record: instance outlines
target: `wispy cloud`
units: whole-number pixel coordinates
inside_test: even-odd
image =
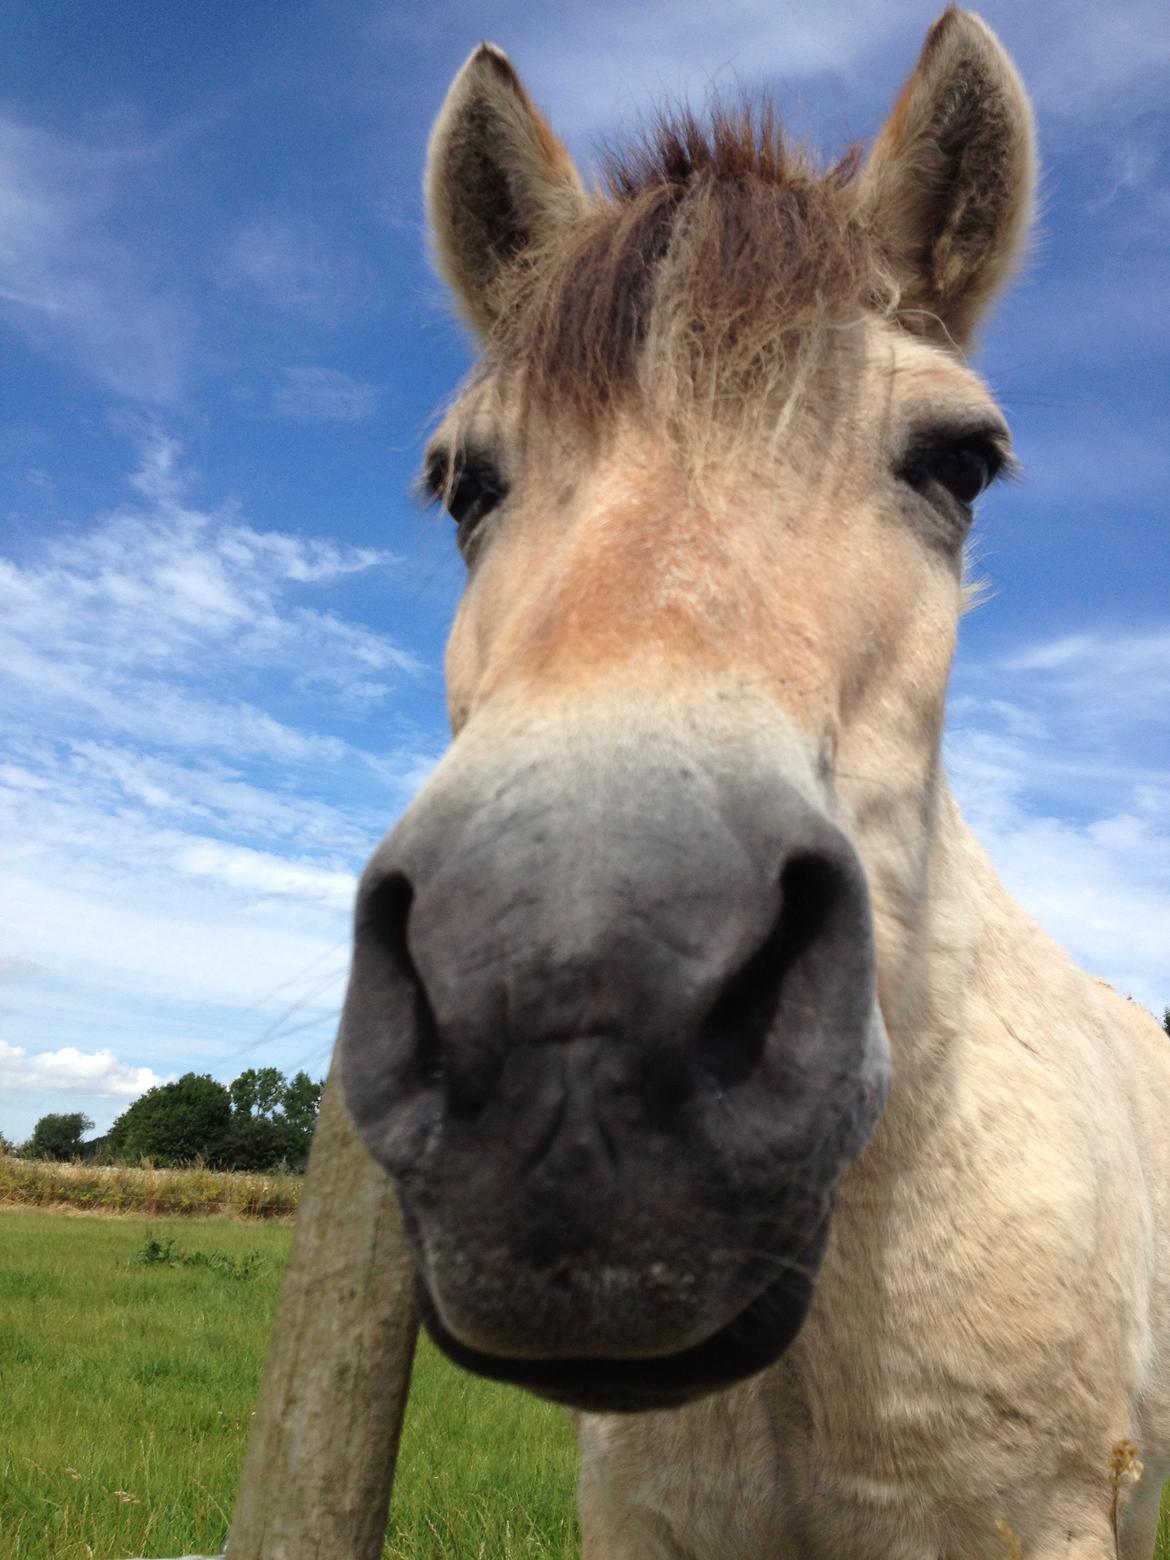
[[[23,958],[0,957],[0,986],[14,982],[26,980],[33,978],[40,972],[41,967],[31,960]]]
[[[485,33],[510,52],[560,129],[584,149],[590,136],[666,97],[686,96],[699,102],[712,87],[734,91],[740,83],[755,85],[762,76],[789,86],[818,77],[847,81],[864,100],[868,82],[886,77],[886,94],[909,69],[928,26],[941,9],[910,0],[878,5],[869,0],[837,0],[815,9],[776,6],[767,0],[733,0],[715,9],[699,0],[631,7],[611,0],[597,7],[535,11],[512,0],[486,7],[481,0],[463,0],[446,12],[446,32],[465,37],[467,50]],[[1106,10],[1085,0],[1055,0],[1044,8],[1022,8],[1002,0],[987,0],[978,9],[1011,48],[1043,113],[1067,122],[1107,116],[1131,117],[1138,102],[1157,102],[1157,88],[1170,64],[1170,40],[1159,0],[1121,0]],[[380,12],[379,26],[395,45],[429,43],[406,12]]]
[[[1138,673],[1144,682],[1152,673],[1164,687],[1170,684],[1170,628],[1141,634],[1106,635],[1100,632],[1079,632],[1036,644],[1006,658],[1001,665],[1008,672],[1056,672],[1066,679],[1072,677],[1080,687],[1087,681],[1105,685],[1115,691],[1119,687],[1132,687],[1131,678]]]
[[[1061,0],[1041,11],[996,5],[988,18],[995,25],[1000,14],[1008,36],[1019,27],[1018,53],[1031,90],[1045,112],[1073,121],[1115,116],[1128,119],[1147,102],[1157,103],[1159,83],[1170,69],[1170,36],[1159,0],[1124,0],[1107,11],[1085,0]]]
[[[274,392],[274,408],[278,416],[299,421],[361,422],[371,418],[377,410],[380,392],[376,386],[357,379],[339,370],[324,367],[301,366],[286,368],[283,381]]]
[[[228,249],[226,279],[248,288],[256,297],[274,308],[334,320],[368,308],[374,296],[374,272],[366,261],[341,249],[314,224],[281,220],[251,221],[237,232]]]
[[[239,887],[251,893],[315,901],[348,910],[353,901],[357,882],[355,873],[339,870],[327,870],[311,862],[299,861],[216,840],[195,840],[184,844],[174,853],[173,864],[179,872]]]
[[[421,671],[414,655],[334,604],[357,583],[391,577],[397,562],[386,550],[252,526],[232,504],[196,507],[176,443],[155,431],[146,437],[130,484],[134,497],[69,535],[50,537],[27,558],[0,560],[0,704],[8,725],[0,773],[0,855],[6,888],[0,919],[0,1016],[19,1030],[6,1040],[8,1072],[24,1091],[69,1089],[95,1100],[132,1089],[147,1074],[114,1062],[115,1038],[101,1047],[61,1046],[59,1037],[93,1032],[94,1012],[156,1005],[164,1034],[182,1032],[198,1012],[202,1034],[220,1014],[222,1056],[274,1033],[327,1048],[347,967],[349,923],[357,870],[433,761],[442,740],[402,728],[398,745],[352,719],[353,700],[374,705]],[[145,1041],[144,1068],[164,1060],[156,1041]]]
[[[396,557],[384,550],[252,528],[229,505],[215,511],[192,508],[185,502],[176,446],[162,435],[149,439],[132,482],[146,503],[120,506],[89,532],[49,542],[38,561],[22,565],[0,559],[0,640],[9,698],[49,699],[87,714],[106,729],[148,740],[296,757],[342,757],[346,745],[333,735],[299,732],[252,700],[208,691],[226,683],[240,688],[279,668],[307,686],[345,691],[358,681],[369,698],[385,697],[396,680],[418,670],[417,658],[385,635],[301,601],[301,587],[334,586],[351,577],[392,568]]]
[[[1135,790],[1128,796],[1129,810],[1101,813],[1083,821],[1035,808],[1028,751],[1018,745],[996,744],[989,750],[973,731],[951,742],[951,764],[966,815],[1011,889],[1078,962],[1158,1013],[1170,1002],[1170,837],[1165,799],[1170,791]]]
[[[1009,887],[1081,963],[1158,1012],[1170,1001],[1170,734],[1164,722],[1170,696],[1170,629],[1156,624],[1139,633],[1095,628],[1027,645],[987,663],[960,662],[947,745],[949,763],[967,818],[991,853]]]
[[[153,402],[172,402],[182,387],[190,334],[190,312],[154,270],[145,254],[118,234],[121,203],[132,183],[164,155],[165,142],[138,141],[97,147],[54,135],[0,112],[0,321],[38,344],[70,354],[82,367],[118,393]]]
[[[1165,727],[1166,712],[1170,707],[1170,627],[1156,626],[1141,632],[1103,630],[1079,631],[1037,643],[1005,658],[998,669],[1006,676],[1027,681],[1030,697],[1053,712],[1066,709],[1075,712],[1076,731],[1091,742],[1109,728]]]

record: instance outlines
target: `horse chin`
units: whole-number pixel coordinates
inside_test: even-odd
[[[707,1338],[676,1353],[640,1357],[520,1358],[491,1354],[465,1344],[445,1327],[424,1279],[416,1273],[416,1297],[422,1321],[435,1345],[459,1366],[487,1378],[514,1385],[578,1411],[597,1413],[626,1413],[673,1409],[727,1388],[767,1367],[780,1357],[796,1338],[810,1306],[827,1233],[827,1221],[789,1270]]]

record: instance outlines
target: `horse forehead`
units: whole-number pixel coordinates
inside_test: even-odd
[[[941,412],[954,408],[982,408],[994,415],[996,408],[995,398],[981,377],[966,361],[880,321],[871,322],[873,348],[867,355],[874,378],[887,392],[895,404],[915,410],[936,409]]]
[[[796,416],[784,418],[788,439],[777,442],[762,436],[754,441],[756,458],[765,447],[782,456],[786,444],[815,440],[819,422],[836,417],[836,400],[842,392],[850,395],[850,422],[865,420],[867,406],[874,420],[899,422],[932,413],[986,411],[993,419],[998,414],[997,402],[982,378],[965,360],[908,334],[876,316],[861,316],[849,331],[826,333],[834,351],[820,354],[822,372],[805,383]],[[430,443],[437,445],[494,448],[525,422],[516,376],[497,366],[483,366],[449,406]],[[587,441],[595,453],[610,454],[615,448],[637,452],[653,442],[654,415],[642,414],[642,431],[631,440],[629,421],[617,416],[606,433]],[[572,463],[573,452],[583,447],[570,426],[564,426],[555,441],[563,459]],[[716,439],[706,451],[704,464],[709,471],[719,465]],[[723,440],[728,450],[744,454],[742,438]],[[543,440],[534,440],[531,447],[547,459]]]

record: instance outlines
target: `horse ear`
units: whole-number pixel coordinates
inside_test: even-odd
[[[900,282],[900,322],[908,329],[960,347],[969,342],[979,319],[1016,267],[1030,230],[1036,162],[1033,118],[1029,100],[1010,58],[981,18],[952,6],[932,25],[919,59],[873,149],[861,185],[878,238]]]
[[[474,51],[454,81],[431,134],[425,179],[426,206],[438,267],[453,290],[466,318],[481,335],[489,335],[501,312],[501,285],[516,258],[578,216],[586,198],[568,153],[533,106],[506,54],[487,42]]]

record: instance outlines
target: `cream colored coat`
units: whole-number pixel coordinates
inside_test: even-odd
[[[717,1560],[982,1560],[1022,1553],[1029,1560],[1151,1560],[1162,1484],[1170,1472],[1170,1374],[1166,1354],[1170,1298],[1170,1058],[1165,1035],[1147,1012],[1081,973],[1009,896],[953,809],[948,808],[937,870],[921,1013],[884,999],[897,1064],[894,1094],[874,1141],[845,1179],[812,1312],[795,1344],[777,1365],[741,1387],[677,1413],[634,1418],[581,1416],[582,1517],[587,1560]]]
[[[703,445],[701,432],[729,374],[743,390],[757,361],[801,373],[771,351],[767,317],[732,365],[663,327],[646,340],[642,396],[662,402],[673,443],[614,420],[584,453],[566,422],[543,448],[518,436],[505,373],[519,299],[599,210],[498,50],[479,49],[456,81],[433,137],[427,192],[439,263],[489,353],[489,372],[456,407],[438,437],[449,452],[467,429],[522,481],[470,582],[447,657],[452,724],[491,733],[492,709],[540,694],[545,714],[620,681],[678,698],[742,656],[742,681],[802,731],[831,805],[864,859],[875,907],[881,1005],[893,1050],[893,1093],[873,1141],[845,1176],[811,1313],[788,1354],[751,1381],[682,1410],[631,1417],[578,1415],[586,1560],[1152,1560],[1161,1485],[1170,1469],[1170,1053],[1153,1017],[1078,970],[1008,895],[957,814],[938,763],[942,713],[961,595],[956,561],[909,530],[888,476],[889,438],[940,416],[997,422],[993,402],[957,352],[1015,264],[1029,222],[1033,165],[1030,111],[1011,63],[979,19],[951,9],[936,26],[855,191],[880,256],[886,306],[819,335],[821,358],[775,420],[763,370],[760,418]],[[526,269],[511,264],[517,232],[528,246]]]

